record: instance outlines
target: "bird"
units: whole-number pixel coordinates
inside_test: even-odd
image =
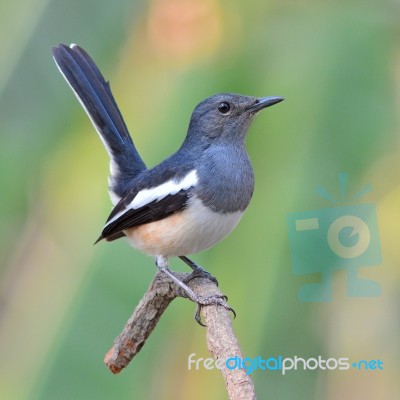
[[[183,289],[187,296],[200,307],[212,304],[218,304],[234,312],[221,296],[200,297],[183,281],[176,277],[169,268],[169,258],[178,257],[192,268],[194,275],[215,278],[187,256],[212,247],[226,237],[238,224],[250,202],[254,188],[254,172],[245,147],[245,140],[252,120],[258,112],[282,101],[282,97],[277,96],[261,97],[246,96],[233,93],[219,93],[206,98],[195,107],[191,116],[186,136],[178,150],[159,164],[148,169],[137,150],[112,93],[110,83],[105,79],[93,60],[85,50],[76,44],[60,44],[52,49],[55,63],[91,120],[110,158],[109,193],[113,208],[96,243],[102,240],[111,241],[125,237],[131,246],[148,255],[154,257],[157,268]],[[198,310],[195,318],[200,323]]]

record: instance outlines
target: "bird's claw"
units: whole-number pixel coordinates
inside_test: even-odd
[[[223,295],[212,295],[214,296],[199,297],[195,299],[197,306],[195,314],[195,319],[198,324],[204,327],[206,327],[206,325],[202,322],[200,313],[202,307],[210,305],[219,305],[223,307],[227,310],[232,312],[235,319],[236,317],[236,313],[234,309],[230,307],[226,300],[228,300],[227,296]]]

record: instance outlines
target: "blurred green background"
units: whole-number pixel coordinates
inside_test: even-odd
[[[246,2],[235,0],[151,0],[147,1],[55,0],[0,1],[0,214],[0,398],[5,399],[226,399],[223,381],[217,370],[187,370],[187,356],[208,357],[204,330],[193,321],[194,305],[181,299],[174,301],[135,361],[117,377],[110,374],[102,359],[148,286],[156,270],[152,260],[132,250],[123,240],[92,246],[111,208],[107,192],[108,158],[94,130],[52,61],[50,48],[59,43],[78,43],[91,54],[109,80],[138,149],[150,167],[174,151],[183,140],[192,108],[207,95],[229,91],[258,96],[282,95],[285,102],[266,111],[253,123],[247,142],[257,180],[253,200],[239,227],[226,241],[193,258],[215,275],[238,315],[233,325],[246,356],[348,357],[352,359],[382,359],[384,371],[293,371],[284,376],[277,372],[255,371],[253,375],[259,399],[396,399],[399,393],[400,331],[400,268],[399,254],[400,220],[399,118],[400,82],[399,1],[258,0]],[[329,303],[299,303],[298,288],[319,278],[292,274],[286,220],[288,213],[329,207],[328,203],[314,192],[319,184],[338,197],[338,174],[349,172],[349,195],[371,182],[373,190],[360,201],[376,203],[383,261],[379,267],[361,268],[358,275],[378,281],[383,294],[376,298],[347,298],[345,270],[334,273],[334,300]],[[172,268],[186,270],[182,264],[174,260]]]

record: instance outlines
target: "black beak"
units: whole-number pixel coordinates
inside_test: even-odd
[[[282,97],[264,97],[256,100],[255,104],[254,104],[250,107],[250,111],[254,113],[255,113],[263,109],[271,106],[280,102],[284,100],[284,98]]]

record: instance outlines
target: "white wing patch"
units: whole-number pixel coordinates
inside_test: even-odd
[[[123,210],[114,216],[105,226],[107,226],[122,216],[127,210],[132,209],[137,209],[146,205],[154,201],[159,201],[168,196],[169,195],[174,195],[182,190],[187,190],[192,187],[196,186],[198,182],[197,170],[193,170],[187,174],[181,181],[177,182],[173,180],[168,181],[158,186],[152,188],[146,189],[141,190],[135,197],[129,205]]]
[[[196,185],[198,181],[197,173],[196,170],[193,170],[187,175],[178,183],[172,180],[164,183],[156,187],[148,189],[143,190],[138,193],[130,204],[129,208],[136,209],[141,207],[155,200],[159,201],[169,195],[173,195],[177,193],[181,190],[186,190]]]

